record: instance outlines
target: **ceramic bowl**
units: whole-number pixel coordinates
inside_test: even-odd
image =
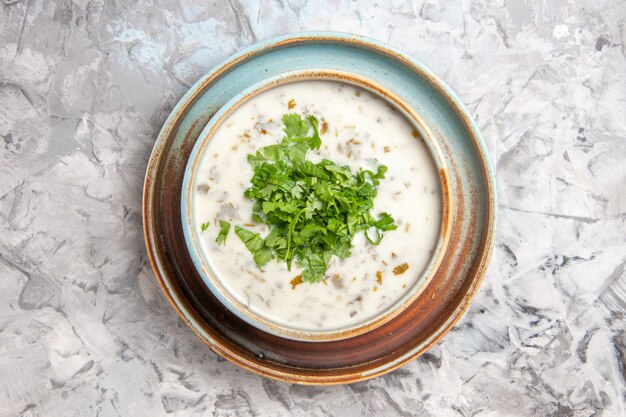
[[[392,319],[413,302],[426,287],[440,264],[450,233],[450,208],[453,203],[449,188],[448,170],[438,145],[419,115],[404,101],[393,92],[382,85],[357,75],[343,71],[310,69],[303,71],[288,72],[267,78],[244,89],[220,108],[208,122],[200,134],[187,163],[182,186],[181,207],[182,228],[189,253],[195,266],[203,281],[222,304],[241,319],[262,330],[278,336],[296,340],[315,341],[332,341],[356,336],[372,330]],[[405,116],[424,140],[430,152],[439,175],[442,200],[442,216],[438,241],[429,262],[417,281],[397,302],[376,316],[348,327],[304,331],[295,327],[288,327],[266,319],[253,311],[238,300],[234,294],[229,293],[222,280],[230,277],[218,277],[203,249],[200,241],[202,232],[199,227],[203,213],[194,212],[193,190],[197,188],[199,183],[196,173],[215,131],[220,127],[230,114],[246,101],[265,90],[281,85],[302,80],[327,80],[355,85],[379,96]],[[247,162],[242,160],[240,169],[247,168]],[[372,264],[372,269],[376,269],[376,265]]]
[[[198,81],[180,101],[169,116],[156,142],[147,168],[143,200],[144,235],[149,258],[163,292],[183,321],[214,351],[225,358],[251,371],[270,378],[302,384],[334,384],[354,382],[383,374],[399,367],[423,353],[444,336],[468,309],[485,273],[493,245],[496,206],[494,177],[485,146],[476,126],[455,94],[429,70],[400,52],[376,41],[353,35],[338,33],[306,33],[280,37],[256,44],[240,52],[212,70]],[[321,341],[297,340],[268,331],[245,320],[213,292],[194,262],[183,228],[181,195],[187,165],[196,143],[203,141],[202,131],[222,107],[239,94],[272,77],[281,77],[284,73],[322,70],[346,72],[377,84],[392,92],[420,117],[420,126],[427,130],[430,140],[438,145],[452,204],[447,219],[450,235],[437,268],[418,295],[392,318],[366,332],[342,339]]]

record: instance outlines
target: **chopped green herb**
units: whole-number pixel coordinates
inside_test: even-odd
[[[201,224],[201,233],[203,232],[208,228],[210,223],[208,221],[206,222]]]
[[[271,249],[267,248],[263,239],[259,233],[251,232],[239,226],[235,226],[235,232],[253,255],[255,263],[260,267],[264,265],[273,258],[271,251]]]
[[[220,225],[220,230],[217,237],[215,241],[218,245],[221,244],[225,244],[225,241],[229,232],[231,226],[229,222],[221,220],[219,221]]]
[[[361,169],[354,174],[349,168],[325,159],[316,164],[306,159],[307,151],[319,149],[322,143],[318,130],[318,120],[312,116],[304,118],[297,114],[287,114],[282,117],[285,135],[279,144],[266,146],[247,158],[253,170],[251,185],[244,193],[247,198],[254,200],[252,217],[254,221],[268,225],[271,232],[265,237],[237,225],[234,231],[253,255],[256,264],[260,267],[272,259],[286,262],[290,271],[293,260],[302,269],[301,281],[318,282],[323,280],[332,257],[348,258],[351,254],[352,240],[356,233],[363,231],[370,242],[377,245],[381,242],[384,232],[398,228],[389,213],[381,213],[377,218],[371,212],[379,183],[388,169],[383,165],[377,167],[376,172]]]

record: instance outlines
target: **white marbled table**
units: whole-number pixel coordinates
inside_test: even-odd
[[[626,409],[626,3],[617,1],[534,0],[428,1],[201,0],[87,1],[4,0],[0,5],[0,411],[2,416],[378,416],[624,416]],[[345,387],[304,387],[275,382],[253,375],[216,356],[180,321],[158,287],[146,257],[141,228],[140,204],[145,167],[158,131],[177,100],[207,70],[237,50],[260,39],[303,30],[340,30],[372,36],[402,49],[431,68],[458,92],[481,128],[498,172],[499,216],[495,252],[482,289],[464,319],[429,353],[387,376]]]

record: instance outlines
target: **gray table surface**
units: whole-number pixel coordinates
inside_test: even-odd
[[[4,0],[0,5],[0,416],[284,416],[617,416],[626,414],[626,3],[614,1],[361,1],[265,0],[249,1],[73,1]],[[402,49],[434,70],[460,95],[482,131],[497,170],[499,213],[495,252],[481,292],[461,322],[427,354],[387,376],[347,386],[303,387],[267,380],[243,370],[216,356],[180,321],[161,292],[148,262],[142,236],[140,204],[145,167],[158,131],[174,104],[203,73],[240,48],[265,38],[304,30],[341,30],[371,36]]]

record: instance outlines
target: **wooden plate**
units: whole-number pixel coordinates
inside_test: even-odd
[[[184,321],[216,352],[236,364],[265,376],[285,381],[308,384],[331,384],[355,382],[389,372],[423,353],[446,333],[463,314],[478,289],[491,253],[495,219],[495,188],[493,174],[484,145],[476,127],[458,99],[444,84],[425,68],[398,52],[373,41],[351,35],[332,33],[307,33],[283,37],[257,44],[241,52],[213,70],[194,85],[173,110],[156,141],[146,174],[143,202],[144,231],[148,253],[155,273],[164,292]],[[225,308],[206,286],[194,266],[183,236],[181,217],[181,190],[186,165],[192,149],[205,125],[223,105],[247,87],[285,72],[323,70],[348,72],[380,84],[406,102],[421,118],[440,148],[448,170],[445,174],[454,203],[449,213],[451,236],[439,267],[427,286],[403,312],[371,331],[348,339],[325,342],[311,342],[286,339],[255,328]]]

